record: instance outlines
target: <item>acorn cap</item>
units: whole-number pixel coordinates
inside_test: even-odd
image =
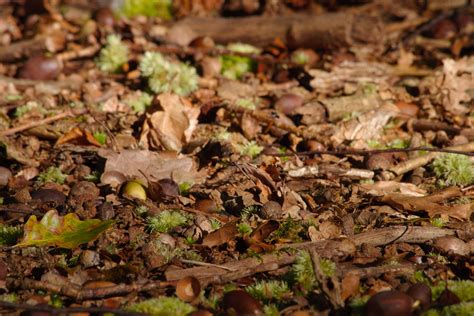
[[[182,301],[187,302],[191,302],[195,300],[199,295],[201,290],[200,281],[196,278],[191,276],[187,276],[179,280],[176,286],[176,294]]]

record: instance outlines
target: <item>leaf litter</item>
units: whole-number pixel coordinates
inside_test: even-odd
[[[32,6],[27,2],[0,1],[0,143],[0,207],[1,213],[0,302],[1,314],[43,314],[208,315],[315,315],[324,314],[469,315],[473,313],[473,157],[474,140],[472,8],[455,2],[419,4],[333,1],[174,1],[152,0],[98,1],[44,1]]]

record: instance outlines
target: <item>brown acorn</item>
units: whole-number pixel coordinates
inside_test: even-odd
[[[95,12],[94,17],[97,22],[98,25],[104,27],[113,27],[115,23],[115,18],[113,13],[111,9],[107,7],[104,7],[99,9]]]
[[[176,286],[176,294],[182,301],[187,302],[191,302],[195,300],[199,295],[201,290],[201,288],[199,280],[194,277],[190,276],[188,276],[179,280]]]
[[[303,99],[301,96],[294,94],[285,94],[276,101],[275,105],[275,109],[280,112],[285,113],[283,114],[289,115],[293,114],[295,110],[303,105]]]
[[[414,300],[419,302],[423,310],[425,310],[429,308],[431,304],[432,300],[432,295],[431,288],[427,285],[423,283],[416,283],[411,286],[406,293],[407,294],[414,299]]]
[[[62,70],[62,63],[57,59],[53,57],[38,56],[34,56],[29,58],[20,70],[19,77],[24,79],[39,80],[55,80]]]
[[[365,307],[366,315],[369,316],[408,316],[412,315],[413,309],[413,299],[406,294],[398,291],[383,291],[376,294],[370,298]]]
[[[234,313],[234,315],[263,315],[262,306],[258,301],[245,291],[241,290],[235,290],[226,293],[223,298],[222,307],[226,313],[230,314]]]

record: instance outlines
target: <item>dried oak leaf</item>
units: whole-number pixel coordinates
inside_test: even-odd
[[[443,60],[443,71],[442,75],[438,77],[438,85],[441,96],[441,101],[446,111],[459,115],[468,112],[469,107],[462,104],[464,102],[468,102],[472,99],[468,92],[468,90],[474,89],[474,57],[469,57],[456,61],[452,59],[447,59]]]
[[[381,200],[396,209],[411,212],[420,212],[422,211],[427,212],[430,217],[440,214],[441,215],[446,215],[461,220],[467,220],[470,218],[473,208],[474,203],[461,204],[449,206],[442,205],[431,201],[429,197],[415,197],[397,193],[394,193],[383,196]]]
[[[111,226],[114,220],[103,221],[96,219],[81,221],[75,213],[71,213],[67,214],[63,217],[58,215],[57,210],[49,210],[43,217],[39,223],[35,215],[30,216],[24,227],[24,236],[21,242],[16,245],[16,247],[41,246],[56,246],[58,247],[72,249],[82,244],[87,243],[95,239],[103,232]]]
[[[157,180],[165,178],[172,178],[176,183],[180,184],[184,182],[195,183],[203,182],[204,176],[196,170],[197,167],[192,158],[182,156],[172,152],[161,152],[159,153],[146,150],[123,150],[119,153],[111,150],[102,149],[98,153],[100,156],[107,159],[104,171],[104,175],[113,172],[123,174],[126,178],[140,180],[146,183],[148,179],[153,180]]]
[[[140,144],[145,148],[155,148],[163,147],[168,150],[176,151],[180,151],[184,144],[190,140],[193,132],[198,124],[198,117],[200,113],[200,107],[193,104],[187,99],[174,94],[164,93],[157,98],[162,109],[161,111],[157,111],[148,116],[144,123],[140,137]]]
[[[234,239],[238,233],[236,225],[237,221],[234,220],[226,224],[218,230],[212,232],[206,236],[203,240],[202,244],[203,246],[212,247],[218,246],[228,242],[229,241]]]

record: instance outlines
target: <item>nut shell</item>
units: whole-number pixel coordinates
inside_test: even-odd
[[[245,291],[241,290],[235,290],[226,293],[223,298],[222,306],[226,313],[232,313],[232,312],[236,315],[263,315],[262,309],[262,305],[255,299],[249,294]]]
[[[413,299],[406,294],[398,291],[384,291],[376,294],[370,298],[366,305],[365,310],[367,316],[408,316],[412,315],[413,309]]]
[[[195,300],[199,295],[201,290],[201,286],[199,280],[194,277],[190,276],[188,276],[179,280],[176,286],[176,294],[182,301],[187,302],[191,302]]]
[[[19,77],[24,79],[39,80],[55,80],[60,73],[62,69],[62,64],[54,57],[35,56],[28,59],[21,69],[19,73]]]

